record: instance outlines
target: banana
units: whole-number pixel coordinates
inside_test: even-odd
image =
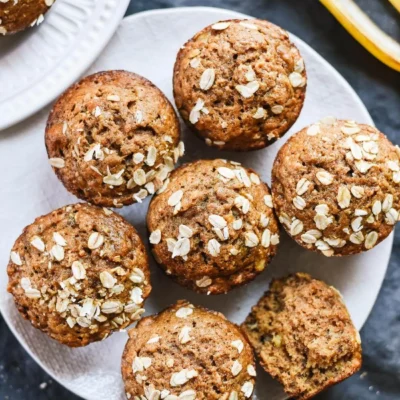
[[[400,0],[389,0],[390,2],[393,6],[394,7],[400,12]]]
[[[341,24],[351,35],[373,55],[388,66],[400,72],[400,44],[385,33],[351,0],[320,0],[321,2]],[[400,0],[389,0],[395,7],[400,9]]]

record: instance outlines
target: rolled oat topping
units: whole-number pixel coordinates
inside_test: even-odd
[[[118,215],[112,212],[105,213],[103,209],[84,204],[77,204],[56,210],[49,214],[39,218],[26,228],[13,247],[8,268],[9,282],[8,289],[13,295],[17,306],[22,315],[36,327],[44,331],[51,337],[66,345],[73,347],[83,346],[105,338],[114,331],[122,329],[138,319],[144,311],[143,304],[150,291],[148,262],[144,246],[134,228]]]
[[[330,116],[297,133],[281,148],[273,166],[272,193],[277,213],[286,230],[305,248],[322,252],[326,256],[355,254],[372,248],[388,236],[400,218],[400,185],[396,174],[400,167],[400,157],[396,149],[383,134],[373,127],[351,121],[338,121]]]
[[[44,21],[44,15],[53,4],[55,0],[38,0],[34,1],[26,0],[0,0],[0,35],[6,35],[15,33],[40,24]]]
[[[237,326],[227,321],[223,315],[200,307],[196,307],[185,301],[181,301],[166,309],[157,315],[144,318],[137,326],[129,331],[129,339],[122,356],[122,373],[128,398],[148,400],[162,399],[171,400],[210,400],[231,399],[244,400],[252,397],[256,376],[254,359],[251,347]],[[191,310],[190,314],[183,319],[178,316],[179,310]]]
[[[182,166],[172,173],[168,189],[154,198],[150,205],[147,218],[153,252],[157,261],[166,272],[181,284],[199,292],[214,294],[225,292],[252,279],[263,270],[276,251],[276,247],[279,242],[279,234],[277,224],[273,211],[272,199],[268,188],[254,171],[248,170],[237,163],[224,160],[207,161],[203,160]],[[300,225],[295,228],[300,231]]]
[[[182,47],[177,57],[174,70],[174,94],[176,104],[183,118],[205,141],[207,145],[238,151],[258,149],[269,145],[286,133],[300,113],[304,100],[306,84],[306,74],[303,60],[294,44],[290,42],[287,32],[277,26],[265,21],[255,19],[222,21],[207,27],[198,33]]]
[[[135,74],[123,71],[107,71],[88,76],[68,89],[56,103],[49,117],[46,130],[46,145],[51,164],[57,175],[69,191],[81,198],[95,204],[110,207],[120,207],[136,202],[141,203],[147,196],[165,188],[169,174],[178,160],[184,153],[183,143],[179,141],[180,131],[177,117],[171,105],[159,89],[146,79]]]

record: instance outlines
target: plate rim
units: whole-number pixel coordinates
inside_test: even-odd
[[[85,73],[95,61],[110,41],[113,36],[120,25],[129,6],[130,0],[117,0],[115,9],[108,19],[109,30],[102,30],[101,40],[91,44],[91,48],[94,49],[91,53],[85,53],[88,55],[83,58],[84,62],[80,62],[72,71],[70,70],[64,74],[61,83],[54,86],[47,91],[47,95],[41,98],[31,106],[20,112],[16,118],[5,118],[5,122],[0,120],[0,134],[3,131],[24,121],[38,112],[55,100],[59,96],[77,79]],[[57,74],[60,70],[68,61],[68,57],[65,57],[63,62],[57,62],[52,72],[53,74]],[[17,99],[21,97],[25,90],[21,90],[16,96]],[[29,89],[30,90],[38,84],[39,80],[36,84]],[[85,42],[90,39],[87,35]],[[105,0],[104,7],[107,4],[107,0]],[[98,7],[97,4],[93,6]]]
[[[136,19],[150,15],[166,15],[177,12],[180,13],[194,12],[198,11],[211,13],[216,12],[224,12],[231,15],[231,18],[255,18],[248,15],[232,10],[216,7],[198,6],[188,7],[175,7],[163,9],[156,9],[139,12],[128,16],[122,19],[117,27],[113,32],[114,35],[119,27],[126,24],[130,24]],[[315,50],[303,40],[296,35],[289,32],[290,36],[305,46],[332,74],[336,76],[351,94],[354,100],[363,111],[370,124],[375,125],[373,120],[365,105],[354,89],[340,73],[326,60]],[[75,388],[70,388],[55,375],[55,373],[45,366],[40,359],[36,356],[22,339],[6,315],[2,313],[2,302],[0,302],[0,312],[9,329],[22,347],[45,372],[67,390],[79,397],[83,398]],[[389,237],[385,239],[390,250],[385,256],[385,268],[378,290],[374,296],[373,303],[361,323],[359,330],[361,330],[369,316],[375,304],[382,287],[383,282],[388,268],[393,246],[394,236],[394,230]],[[94,62],[107,45],[98,51],[96,57],[92,60],[92,64],[86,67],[83,72],[87,70]],[[40,108],[44,108],[48,103],[47,103]]]

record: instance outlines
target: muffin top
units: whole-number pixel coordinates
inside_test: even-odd
[[[178,400],[176,399],[195,400],[229,400],[248,399],[252,397],[256,374],[253,353],[251,347],[238,327],[227,320],[222,314],[197,307],[185,301],[180,301],[159,314],[145,318],[134,328],[129,331],[129,338],[122,357],[122,371],[127,397],[154,399]]]
[[[289,396],[302,400],[308,399],[330,386],[345,379],[356,372],[361,366],[361,352],[360,337],[352,322],[339,292],[332,287],[303,273],[298,273],[285,278],[273,281],[268,291],[253,308],[242,327],[260,358],[261,364],[272,377],[280,381]]]
[[[181,166],[171,174],[169,183],[164,192],[154,197],[149,207],[147,222],[154,256],[159,264],[174,278],[182,285],[203,293],[214,294],[225,293],[234,287],[248,282],[263,270],[275,254],[279,238],[278,224],[273,212],[270,192],[266,184],[262,183],[258,175],[252,170],[243,167],[238,163],[218,159],[214,160],[201,160]]]
[[[5,35],[15,33],[25,29],[31,26],[38,25],[44,20],[44,15],[56,0],[0,0],[0,35]]]
[[[7,289],[12,295],[21,314],[35,326],[63,344],[73,347],[83,346],[95,341],[102,340],[115,330],[120,330],[139,318],[144,311],[143,306],[144,299],[148,297],[151,289],[148,261],[144,246],[135,229],[119,215],[107,209],[103,209],[84,204],[76,204],[61,208],[36,219],[34,223],[26,227],[13,246],[8,267],[9,284]]]
[[[88,76],[67,90],[56,103],[48,119],[45,138],[48,155],[54,170],[67,189],[78,197],[98,205],[117,207],[141,201],[148,195],[161,188],[179,156],[183,155],[183,143],[179,143],[180,131],[178,119],[173,108],[162,92],[146,79],[133,73],[122,71],[107,71]]]
[[[272,190],[275,209],[280,220],[289,234],[302,246],[310,250],[321,251],[325,256],[355,254],[372,248],[388,236],[399,219],[400,201],[400,149],[392,144],[385,136],[374,127],[352,121],[339,121],[329,117],[317,123],[305,128],[291,138],[279,151],[272,170]]]
[[[174,70],[174,93],[176,105],[183,118],[208,144],[219,148],[240,151],[259,149],[268,146],[282,136],[292,125],[298,117],[303,105],[306,86],[306,74],[303,60],[298,50],[290,40],[286,31],[266,21],[255,20],[233,20],[223,21],[207,27],[198,33],[181,48],[178,54]]]

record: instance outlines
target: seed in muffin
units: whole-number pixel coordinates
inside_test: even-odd
[[[93,250],[98,248],[103,245],[104,241],[104,236],[98,232],[94,232],[89,236],[88,243],[88,247]]]
[[[351,196],[350,191],[346,188],[348,187],[340,186],[338,192],[337,199],[339,206],[343,209],[349,207],[351,200]]]
[[[290,229],[291,235],[295,236],[299,234],[303,231],[303,224],[300,220],[296,219],[292,222]]]
[[[211,88],[214,83],[215,77],[215,70],[212,68],[207,68],[203,73],[200,80],[200,88],[205,91],[206,91]]]
[[[307,130],[307,135],[312,136],[314,136],[320,133],[320,129],[319,125],[315,124],[316,125],[310,125]]]
[[[168,200],[168,205],[172,206],[176,206],[181,200],[183,196],[183,192],[182,190],[178,190],[172,194],[171,195]]]
[[[249,98],[253,96],[257,91],[258,90],[260,85],[259,84],[257,81],[253,81],[249,82],[245,85],[238,85],[235,87],[238,92],[245,98]]]
[[[196,285],[201,288],[207,287],[211,285],[212,283],[212,279],[207,276],[205,276],[199,280],[196,281]]]
[[[72,273],[75,279],[80,280],[85,279],[86,277],[86,271],[83,265],[80,261],[75,261],[72,263],[71,270],[72,268]]]
[[[161,231],[158,229],[151,233],[150,238],[150,240],[149,238],[151,244],[156,244],[160,243],[161,239]]]
[[[316,174],[316,176],[320,183],[321,183],[324,185],[330,185],[333,181],[333,177],[329,172],[325,171],[321,170],[323,171],[318,171]]]
[[[11,254],[10,258],[13,263],[20,266],[22,265],[22,262],[20,256],[18,252],[12,251]]]
[[[243,393],[246,398],[250,398],[252,395],[254,389],[254,385],[252,382],[248,381],[246,382],[245,382],[241,388],[241,392]]]
[[[258,119],[262,119],[266,117],[267,115],[267,113],[265,109],[261,107],[259,107],[253,115],[253,118]]]

